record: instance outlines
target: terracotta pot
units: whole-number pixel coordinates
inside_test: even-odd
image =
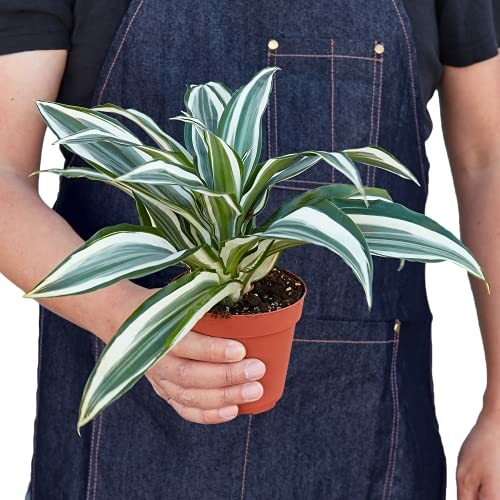
[[[283,309],[265,313],[238,315],[231,315],[226,318],[207,313],[196,325],[193,330],[199,333],[211,336],[234,339],[242,343],[246,349],[246,357],[260,359],[266,366],[266,373],[259,381],[263,384],[264,391],[263,396],[255,402],[242,404],[239,405],[239,414],[255,414],[267,411],[274,407],[283,394],[293,339],[295,327],[301,316],[306,290],[306,286],[302,280],[286,270],[286,272],[302,283],[304,292],[301,298],[293,304]]]

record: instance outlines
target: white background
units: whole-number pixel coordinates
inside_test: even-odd
[[[455,477],[456,457],[461,444],[474,423],[480,410],[485,381],[484,359],[477,320],[467,274],[461,268],[449,263],[427,264],[427,290],[433,316],[433,354],[435,393],[438,417],[448,463],[448,499],[456,498]],[[22,500],[28,483],[32,448],[33,422],[35,413],[37,360],[38,308],[34,301],[22,298],[22,292],[0,275],[0,331],[1,335],[0,380],[1,407],[0,416],[0,497],[7,500]],[[429,196],[426,213],[459,236],[458,216],[455,193],[441,133],[438,100],[435,96],[429,105],[434,124],[434,131],[427,143],[427,153],[431,164]],[[41,168],[57,167],[62,164],[58,149],[50,145],[52,138],[47,136]],[[51,205],[56,198],[57,176],[41,176],[43,198]]]

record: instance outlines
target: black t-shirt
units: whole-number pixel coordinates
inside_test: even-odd
[[[109,0],[105,2],[98,0],[0,0],[0,54],[39,49],[69,49],[69,55],[67,65],[58,100],[67,103],[88,106],[107,50],[131,0]],[[444,65],[465,66],[487,59],[497,54],[497,43],[492,4],[498,11],[497,21],[500,41],[500,0],[403,0],[412,24],[417,50],[417,61],[422,97],[426,104],[439,84]],[[432,125],[428,113],[426,113],[426,138],[431,133]]]

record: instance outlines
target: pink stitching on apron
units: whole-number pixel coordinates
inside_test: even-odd
[[[270,105],[267,109],[267,132],[268,154],[268,159],[272,158],[271,145],[271,112]],[[270,51],[268,51],[267,56],[267,66],[270,67],[270,60],[271,58]]]
[[[394,477],[397,454],[397,448],[399,428],[399,400],[397,378],[397,360],[399,341],[399,336],[396,330],[394,332],[394,344],[391,365],[391,389],[393,404],[393,420],[391,436],[391,441],[388,461],[382,497],[382,500],[390,499]]]
[[[384,60],[384,56],[381,54],[380,61],[379,87],[378,102],[377,120],[376,129],[375,144],[378,145],[379,139],[380,123],[381,113],[381,106],[383,87],[383,80]],[[372,180],[372,186],[375,186],[376,178],[376,172],[377,168],[373,167]]]
[[[87,489],[86,500],[90,500],[90,495],[92,478],[94,467],[94,456],[96,429],[96,422],[92,420],[91,424],[92,428],[91,435],[90,458],[89,459],[89,470],[87,482]],[[98,341],[97,337],[94,337],[94,354],[95,362],[97,362],[98,354]]]
[[[99,417],[99,425],[97,435],[96,447],[95,462],[95,471],[93,489],[93,500],[97,499],[96,498],[97,485],[98,477],[98,462],[100,445],[100,441],[103,421],[103,415],[102,413]]]
[[[376,88],[375,85],[377,72],[378,68],[376,63],[374,60],[373,64],[373,68],[372,91],[371,107],[370,118],[370,125],[369,144],[372,144],[373,136],[374,121],[375,107],[375,92]],[[367,178],[366,182],[367,186],[370,186],[370,174],[373,167],[368,165],[366,173],[367,173]],[[374,42],[376,45],[377,41]]]
[[[277,81],[276,72],[273,77],[274,79],[274,119],[275,135],[274,140],[275,138],[275,157],[279,156],[278,155],[278,115],[277,92]],[[277,66],[277,55],[278,54],[274,53],[274,65]]]
[[[102,98],[104,93],[115,65],[117,61],[129,32],[135,20],[143,5],[145,0],[141,0],[134,13],[130,20],[121,40],[116,53],[107,74],[103,85],[100,92],[97,103],[100,104]]]
[[[413,64],[410,42],[408,33],[399,9],[396,4],[395,0],[391,0],[393,6],[397,14],[405,37],[407,49],[408,57],[410,78],[411,86],[412,104],[414,115],[417,139],[418,151],[422,177],[422,183],[427,196],[427,184],[424,170],[420,130],[417,111],[415,82]]]
[[[372,340],[368,341],[360,340],[359,341],[351,340],[316,339],[308,339],[294,338],[293,340],[294,342],[315,343],[325,343],[348,344],[392,344],[396,342],[394,339],[389,340]]]
[[[271,186],[274,188],[286,190],[304,191],[308,191],[310,189],[308,188],[302,188],[289,186],[279,185],[273,185],[275,186]]]
[[[248,456],[250,440],[252,419],[253,415],[251,413],[249,416],[248,423],[246,441],[244,457],[243,469],[242,474],[241,495],[240,500],[244,500],[245,488],[246,472],[248,460]]]
[[[333,58],[354,59],[358,59],[372,61],[379,61],[379,59],[374,57],[362,56],[349,55],[339,54],[331,55],[333,54],[313,54],[291,53],[282,53],[280,54],[275,54],[275,57],[293,57],[316,58]]]
[[[390,480],[388,492],[388,498],[390,499],[392,492],[393,485],[395,474],[399,433],[399,423],[400,419],[399,408],[398,381],[397,383],[397,366],[395,362],[394,379],[394,383],[396,407],[396,422],[395,437],[393,459],[392,468],[390,476]],[[396,350],[396,358],[399,344],[399,334],[395,333],[397,337],[398,335],[398,339],[394,346]]]
[[[335,97],[334,60],[334,39],[332,38],[330,39],[331,57],[331,152],[335,151],[335,109],[334,105]],[[331,179],[332,183],[335,183],[335,170],[333,167],[331,170]]]

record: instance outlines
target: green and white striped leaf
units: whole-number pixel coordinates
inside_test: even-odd
[[[358,169],[355,164],[345,155],[341,153],[332,153],[320,151],[305,151],[307,152],[289,154],[284,156],[270,159],[263,163],[258,165],[255,175],[249,179],[245,185],[241,201],[241,205],[244,213],[251,209],[257,200],[257,206],[261,211],[263,207],[262,198],[268,189],[279,181],[285,180],[295,176],[305,171],[313,166],[320,160],[324,160],[328,165],[342,173],[352,181],[359,193],[364,197],[365,191]]]
[[[26,296],[32,298],[43,298],[82,294],[102,288],[124,279],[138,278],[178,263],[186,256],[192,253],[197,249],[177,251],[156,229],[125,224],[102,229],[71,254],[34,288]]]
[[[30,175],[45,173],[50,173],[69,178],[86,178],[92,180],[107,182],[111,180],[110,176],[104,173],[91,168],[85,167],[68,167],[63,169],[58,168],[46,169],[40,171],[34,172]]]
[[[241,209],[235,200],[233,196],[225,193],[219,193],[206,190],[198,190],[197,195],[203,206],[205,215],[213,228],[216,242],[220,242],[232,238],[236,235],[237,227],[237,221],[241,213]]]
[[[149,368],[181,340],[212,307],[226,297],[237,292],[243,286],[237,281],[220,284],[217,275],[211,272],[188,273],[174,281],[147,300],[125,321],[111,341],[105,348],[85,387],[80,407],[79,428],[89,422],[108,406],[131,388]]]
[[[170,164],[162,160],[153,160],[140,166],[125,174],[116,178],[117,182],[148,184],[152,184],[159,185],[163,184],[172,185],[178,185],[190,188],[206,188],[201,179],[196,174],[186,171],[185,169],[174,164]]]
[[[352,270],[364,289],[368,305],[371,309],[372,293],[373,265],[368,245],[362,233],[355,223],[334,204],[328,200],[320,200],[309,206],[304,206],[271,223],[270,225],[259,228],[255,234],[263,238],[293,240],[309,243],[324,247],[339,255]]]
[[[220,120],[217,135],[233,148],[241,158],[250,149],[244,163],[244,184],[251,173],[260,157],[262,145],[262,117],[266,108],[272,87],[272,83],[275,72],[281,68],[269,67],[264,69],[254,76],[250,82],[233,94],[232,98],[226,106]]]
[[[203,224],[204,218],[199,209],[195,191],[176,185],[169,185],[167,189],[162,189],[162,184],[133,183],[124,181],[100,171],[84,168],[68,168],[66,169],[48,169],[43,171],[66,177],[84,177],[94,180],[104,181],[122,190],[134,198],[139,197],[140,201],[147,207],[156,226],[160,228],[166,237],[170,241],[178,248],[187,248],[205,243],[212,243],[212,235],[211,228]],[[181,228],[178,216],[185,218],[189,222],[201,237],[194,240]]]
[[[339,200],[337,203],[340,209],[357,224],[364,236],[373,255],[404,259],[409,261],[426,262],[450,261],[460,266],[479,279],[485,280],[485,273],[469,249],[457,238],[450,232],[436,222],[425,215],[414,211],[398,203],[388,203],[384,201],[373,201],[368,208],[356,200]]]
[[[224,264],[227,273],[232,274],[236,272],[240,263],[245,255],[257,247],[260,238],[253,236],[247,236],[245,237],[235,238],[225,241],[220,251],[220,257]]]
[[[146,207],[154,225],[171,244],[178,250],[196,246],[199,242],[186,232],[181,225],[180,216],[163,203],[155,198],[142,193],[135,193],[135,195]]]
[[[116,137],[117,141],[129,142],[133,143],[138,141],[137,137],[115,119],[104,114],[84,108],[56,103],[37,101],[38,108],[47,125],[59,139],[88,130],[100,130]],[[88,162],[96,168],[103,169],[116,175],[121,175],[150,160],[150,156],[136,147],[123,145],[113,142],[99,142],[66,144],[65,147]]]
[[[153,159],[162,160],[170,164],[174,164],[192,173],[196,173],[197,170],[192,162],[188,160],[184,154],[180,152],[165,151],[160,149],[144,145],[140,145],[142,146],[137,146],[137,149],[146,153]]]
[[[133,193],[133,196],[136,203],[136,206],[140,221],[140,225],[148,227],[156,227],[153,221],[145,204],[141,200],[137,194]]]
[[[125,146],[137,146],[143,144],[137,139],[134,141],[125,140],[121,138],[118,138],[114,135],[108,132],[96,129],[87,129],[59,139],[52,144],[57,145],[82,144],[97,142],[109,142]]]
[[[215,191],[233,194],[239,199],[242,187],[243,165],[242,160],[234,150],[221,139],[217,136],[209,131],[205,131],[204,138],[207,145],[209,163],[213,178],[213,183]]]
[[[134,109],[125,109],[110,103],[91,108],[101,113],[107,113],[120,115],[130,120],[144,130],[153,140],[161,148],[167,151],[180,152],[192,163],[192,156],[184,146],[172,137],[165,133],[156,123],[152,118],[141,112]]]
[[[420,184],[414,174],[395,157],[383,148],[379,146],[368,146],[363,148],[342,150],[342,152],[349,156],[351,160],[386,170],[407,179],[411,180],[420,186]]]
[[[339,183],[339,184],[324,185],[301,193],[283,204],[277,209],[263,222],[262,226],[266,227],[296,210],[300,208],[312,205],[316,202],[326,199],[339,199],[348,197],[352,195],[358,195],[359,191],[352,185]]]

